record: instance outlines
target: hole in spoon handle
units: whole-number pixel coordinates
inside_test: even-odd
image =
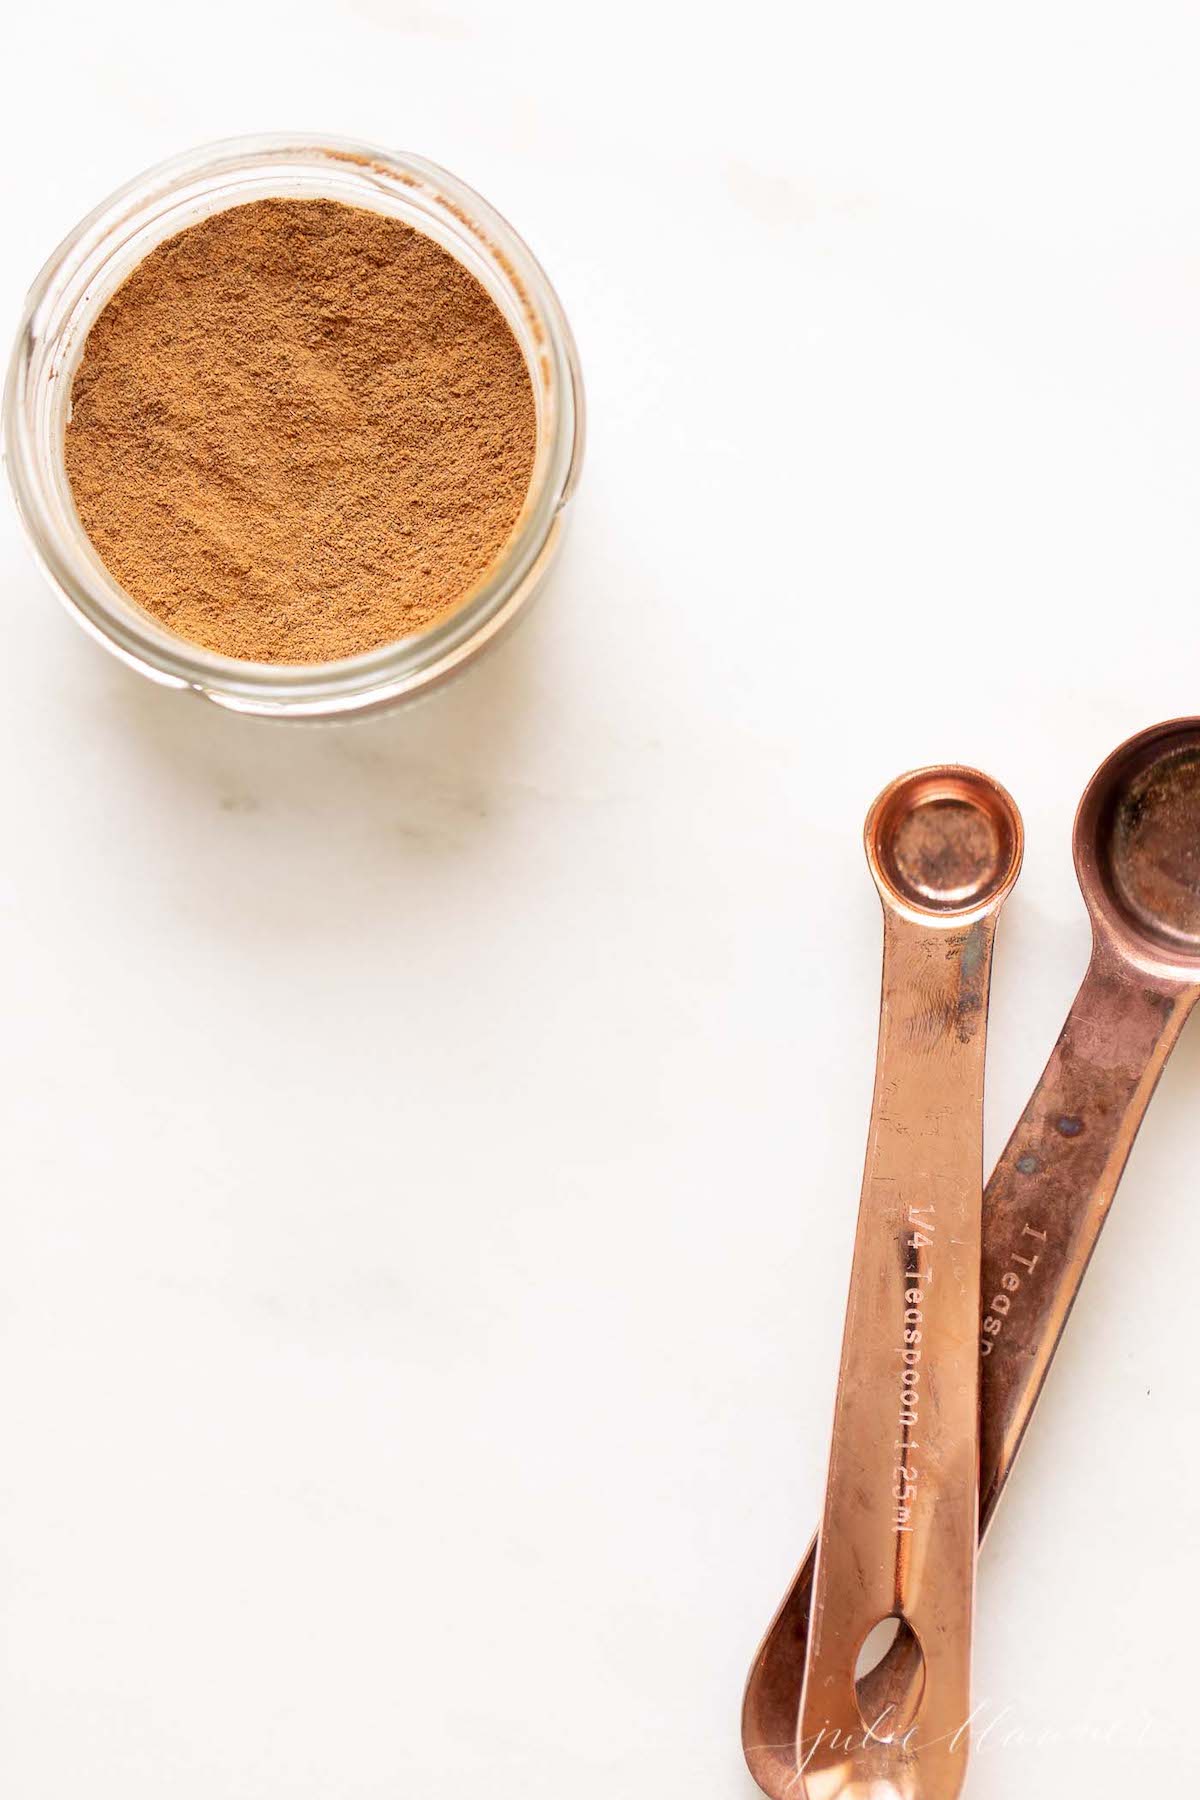
[[[886,1739],[894,1739],[906,1733],[915,1721],[924,1690],[924,1656],[918,1637],[905,1617],[894,1613],[880,1620],[870,1631],[860,1647],[854,1673],[859,1715],[862,1726]]]

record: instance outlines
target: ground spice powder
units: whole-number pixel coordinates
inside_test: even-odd
[[[440,245],[397,219],[331,201],[270,199],[217,213],[157,247],[133,272],[93,324],[74,381],[64,454],[77,509],[97,552],[124,590],[166,626],[215,652],[263,662],[310,663],[366,652],[426,626],[462,600],[508,540],[526,497],[536,446],[535,401],[524,357],[504,316],[476,278]]]

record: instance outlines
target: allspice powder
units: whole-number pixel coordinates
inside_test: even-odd
[[[78,512],[97,553],[124,590],[168,628],[217,653],[263,662],[308,664],[365,652],[423,628],[457,606],[509,539],[526,499],[536,448],[535,404],[528,368],[511,328],[482,284],[440,244],[397,219],[332,201],[268,199],[221,211],[161,244],[136,268],[94,322],[74,379],[65,442],[66,467]]]

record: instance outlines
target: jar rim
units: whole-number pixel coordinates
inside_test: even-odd
[[[267,134],[219,140],[161,162],[118,189],[83,219],[50,256],[30,290],[9,366],[3,405],[4,452],[16,505],[38,561],[67,607],[85,628],[123,661],[163,684],[193,690],[230,709],[270,716],[336,716],[394,703],[446,679],[512,620],[532,596],[557,546],[564,509],[577,484],[585,437],[582,381],[571,331],[549,278],[516,230],[473,189],[436,163],[349,138],[295,134]],[[469,250],[526,320],[538,353],[530,381],[542,383],[538,447],[529,493],[511,536],[476,585],[453,610],[420,631],[355,656],[313,664],[257,663],[221,655],[167,630],[127,595],[99,558],[78,519],[64,512],[63,440],[47,441],[46,410],[51,383],[72,369],[91,325],[113,290],[94,298],[96,284],[119,250],[172,212],[194,205],[196,218],[283,189],[294,194],[333,181],[349,203],[410,218],[414,208],[446,234],[447,248]],[[83,329],[78,315],[91,304]]]

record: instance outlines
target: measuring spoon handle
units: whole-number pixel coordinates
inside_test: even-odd
[[[950,1796],[958,1790],[965,1760],[960,1732],[970,1712],[969,1683],[975,1557],[977,1545],[978,1353],[984,1054],[994,915],[966,924],[920,921],[885,904],[884,976],[875,1090],[844,1337],[800,1720],[805,1790],[811,1800],[853,1793]],[[923,1649],[924,1681],[902,1716],[889,1703],[865,1719],[854,1679],[856,1658],[871,1629],[890,1616],[900,1620],[905,1642]]]
[[[983,1200],[980,1531],[985,1530],[1010,1472],[1151,1097],[1197,994],[1195,988],[1150,977],[1117,957],[1100,942],[1044,1072],[988,1183]]]

